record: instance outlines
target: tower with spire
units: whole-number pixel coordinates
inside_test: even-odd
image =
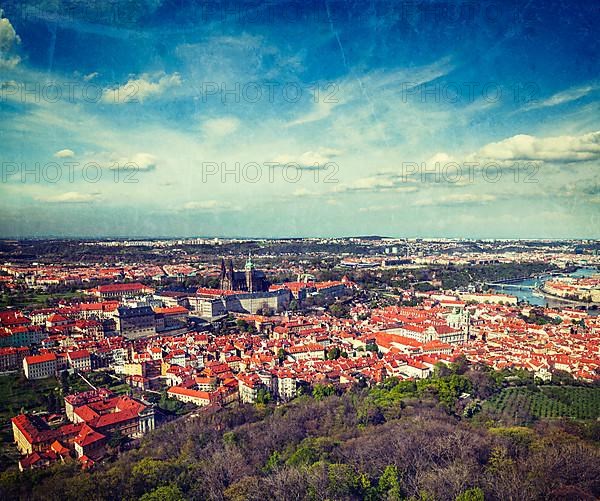
[[[255,292],[253,279],[254,271],[254,265],[252,262],[250,251],[245,266],[246,290],[249,292]]]
[[[235,290],[235,274],[232,261],[230,259],[227,263],[223,256],[221,260],[220,271],[220,289],[225,290]]]
[[[256,269],[250,254],[249,254],[246,262],[243,271],[234,271],[233,260],[221,258],[219,279],[220,281],[220,289],[224,290],[233,291],[262,292],[268,291],[269,285],[264,272]]]

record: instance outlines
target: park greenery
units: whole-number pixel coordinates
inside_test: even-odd
[[[600,388],[579,387],[567,386],[562,387],[552,386],[528,386],[527,387],[507,388],[486,402],[484,407],[489,414],[499,419],[508,418],[528,422],[542,418],[550,418],[569,417],[583,420],[600,418]]]

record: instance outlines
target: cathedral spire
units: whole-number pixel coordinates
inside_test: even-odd
[[[251,255],[250,251],[248,254],[248,258],[245,265],[245,270],[250,270],[254,268],[254,264],[252,262]]]

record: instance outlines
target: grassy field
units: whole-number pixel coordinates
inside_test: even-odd
[[[524,419],[533,418],[555,418],[568,417],[576,419],[596,419],[600,417],[600,388],[565,386],[540,386],[538,391],[523,387],[517,388],[508,388],[484,403],[483,409],[489,412],[495,419],[502,419],[503,417]]]
[[[54,393],[54,402],[60,402],[60,382],[55,378],[51,378],[39,380],[27,380],[23,374],[0,375],[0,471],[15,465],[19,457],[19,453],[13,443],[13,434],[10,419],[24,411],[46,411],[48,404],[48,396]]]
[[[26,380],[24,374],[0,375],[0,427],[6,425],[11,418],[23,411],[47,411],[48,396],[53,393],[62,407],[62,399],[61,382],[54,377],[40,380]],[[119,394],[125,394],[129,390],[129,386],[117,379],[111,377],[105,372],[92,372],[84,376],[95,386],[108,388]],[[87,391],[91,388],[78,375],[70,375],[68,379],[68,393]]]
[[[29,291],[28,291],[10,295],[6,293],[0,295],[0,309],[8,307],[23,308],[30,307],[41,308],[46,307],[53,303],[55,303],[62,299],[70,299],[84,297],[82,293],[76,292],[52,293],[48,293]]]
[[[60,384],[56,378],[51,378],[40,380],[27,380],[22,374],[0,375],[0,427],[5,426],[10,420],[10,418],[20,413],[22,409],[28,411],[41,411],[46,410],[47,402],[47,396],[52,392],[59,396]]]
[[[120,379],[110,376],[107,372],[97,371],[84,374],[85,378],[98,388],[101,387],[110,389],[113,392],[117,394],[126,394],[130,389],[129,385],[123,383]],[[81,377],[74,375],[69,375],[69,381],[70,393],[86,391],[90,390],[90,387],[85,383]]]

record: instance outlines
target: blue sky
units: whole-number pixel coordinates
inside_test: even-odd
[[[137,0],[85,3],[64,0],[4,1],[0,30],[0,236],[335,236],[364,234],[504,238],[598,238],[600,231],[600,68],[599,9],[593,2],[386,2],[253,2],[233,3]]]

